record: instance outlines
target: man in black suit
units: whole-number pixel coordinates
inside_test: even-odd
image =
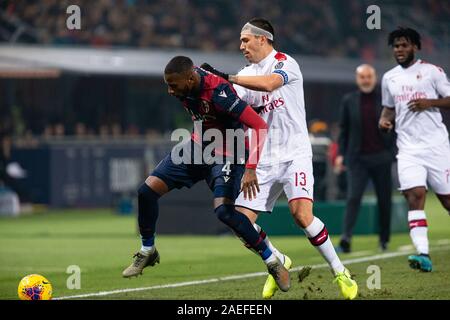
[[[378,202],[380,227],[379,239],[381,249],[386,251],[390,236],[391,199],[392,191],[391,167],[394,156],[394,136],[390,133],[381,132],[378,128],[378,120],[382,112],[381,95],[375,88],[377,79],[375,70],[371,65],[363,64],[356,69],[356,83],[359,89],[344,96],[341,102],[340,112],[339,155],[336,164],[347,171],[347,202],[344,220],[344,227],[339,249],[343,252],[350,252],[352,232],[356,221],[364,191],[370,178],[374,185]]]

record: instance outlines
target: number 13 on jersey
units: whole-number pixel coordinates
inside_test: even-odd
[[[306,180],[306,176],[305,172],[296,172],[295,175],[295,186],[305,186],[307,181]]]

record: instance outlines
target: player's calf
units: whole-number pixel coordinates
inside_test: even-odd
[[[156,222],[159,214],[158,200],[161,196],[145,183],[143,183],[138,190],[138,221],[140,233],[143,240],[143,245],[151,246],[154,238]],[[144,243],[147,238],[152,243]]]
[[[236,211],[233,205],[223,204],[217,207],[215,211],[219,219],[228,226],[244,241],[261,256],[268,269],[269,273],[273,276],[277,284],[282,291],[286,291],[289,290],[290,284],[289,272],[283,265],[281,261],[274,255],[263,239],[253,226],[247,216],[246,216],[240,212]]]
[[[254,228],[249,219],[243,214],[235,210],[234,206],[229,204],[223,204],[218,206],[215,210],[215,212],[219,220],[221,221],[233,230],[233,231],[242,241],[248,245],[248,247],[254,250],[265,260],[271,257],[275,258],[272,252],[268,247],[258,232]]]
[[[404,196],[407,201],[409,209],[412,210],[423,210],[425,204],[426,194],[426,188],[424,187],[417,187],[406,190],[404,190],[403,193]]]

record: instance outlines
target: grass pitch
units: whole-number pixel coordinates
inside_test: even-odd
[[[17,285],[23,276],[33,273],[40,273],[52,282],[54,298],[81,295],[82,299],[260,299],[265,276],[249,276],[235,280],[223,277],[264,272],[265,267],[258,257],[243,247],[239,240],[231,236],[157,236],[156,243],[161,256],[161,264],[145,269],[143,276],[129,280],[121,277],[122,269],[131,263],[131,256],[140,247],[135,216],[118,216],[107,210],[66,210],[47,212],[30,216],[0,219],[0,299],[17,299]],[[433,195],[429,195],[426,209],[429,225],[429,235],[434,269],[432,273],[423,273],[410,269],[407,263],[407,251],[412,249],[409,234],[393,234],[389,252],[393,257],[376,258],[358,259],[379,254],[376,235],[353,237],[353,253],[340,255],[342,260],[349,260],[348,267],[355,276],[360,288],[358,299],[450,299],[450,269],[447,264],[450,259],[450,223],[448,215]],[[333,284],[330,271],[325,267],[313,268],[304,281],[298,282],[299,270],[291,272],[292,286],[288,293],[278,292],[273,299],[340,299],[337,286]],[[292,258],[294,266],[315,266],[325,263],[320,255],[309,243],[305,237],[271,237],[273,243]],[[81,271],[81,289],[67,289],[67,268],[72,265],[79,266]],[[366,284],[370,275],[366,269],[371,265],[378,265],[381,271],[381,288],[370,290]],[[121,291],[133,288],[151,288],[139,291]],[[340,237],[335,235],[330,238],[336,245]],[[105,295],[97,294],[106,291]]]

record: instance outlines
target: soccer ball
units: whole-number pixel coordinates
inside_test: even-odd
[[[18,295],[21,300],[50,300],[52,297],[52,287],[50,282],[44,277],[38,274],[32,274],[24,277],[20,282],[18,288]]]

